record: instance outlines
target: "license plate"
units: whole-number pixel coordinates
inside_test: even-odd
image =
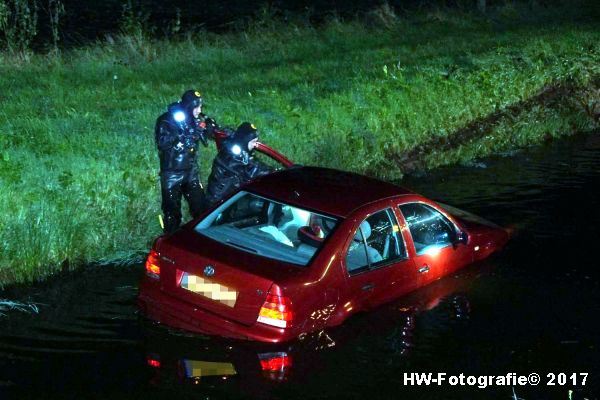
[[[210,376],[225,376],[236,375],[237,373],[233,364],[222,362],[211,362],[195,360],[183,359],[181,361],[187,378],[198,378]]]
[[[209,279],[183,272],[179,287],[194,293],[226,305],[230,307],[234,307],[237,299],[238,292],[226,286],[212,282]]]

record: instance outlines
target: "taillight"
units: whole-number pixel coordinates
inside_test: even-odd
[[[147,364],[152,367],[155,368],[160,368],[161,366],[160,360],[150,356],[148,356],[147,359]]]
[[[262,371],[280,371],[285,369],[291,367],[291,358],[284,352],[277,352],[275,353],[263,353],[259,354],[259,358]]]
[[[159,253],[152,249],[147,258],[145,265],[146,275],[154,279],[159,279],[160,275],[160,266]]]
[[[263,353],[258,355],[260,362],[263,376],[275,381],[283,381],[287,379],[292,365],[291,357],[286,352],[277,352],[275,353]]]
[[[293,318],[293,314],[291,308],[291,301],[287,297],[268,294],[266,300],[260,309],[257,321],[265,324],[283,328],[289,327]]]

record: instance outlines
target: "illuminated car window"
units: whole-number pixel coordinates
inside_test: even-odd
[[[400,234],[397,222],[391,209],[387,209],[371,215],[362,222],[356,232],[346,255],[346,265],[347,269],[350,273],[354,273],[388,264],[396,260],[402,259],[407,257],[404,243]]]
[[[305,266],[322,246],[324,242],[338,224],[338,220],[334,218],[309,211],[247,192],[240,191],[200,221],[194,229],[200,234],[243,251],[274,259]]]
[[[456,236],[456,231],[453,224],[441,213],[429,206],[421,203],[411,203],[400,205],[400,209],[406,220],[418,255],[426,254],[430,251],[450,245]]]

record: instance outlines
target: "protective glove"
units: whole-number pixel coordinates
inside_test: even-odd
[[[214,135],[215,131],[220,130],[219,126],[213,118],[207,118],[203,121],[205,122],[205,126],[206,132],[208,137],[214,137]]]

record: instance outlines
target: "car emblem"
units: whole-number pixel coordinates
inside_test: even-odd
[[[204,268],[204,272],[203,270],[205,276],[210,277],[214,276],[215,272],[214,266],[208,265]]]

